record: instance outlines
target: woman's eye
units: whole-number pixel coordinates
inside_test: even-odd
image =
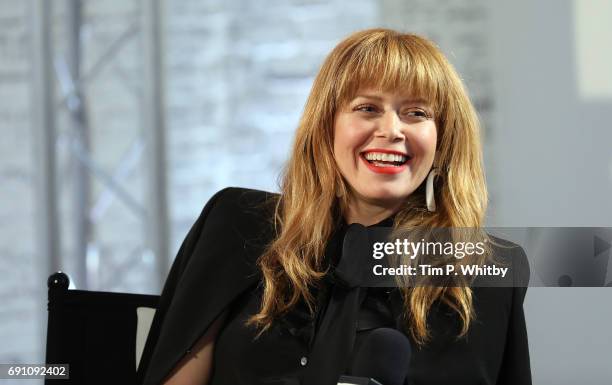
[[[414,109],[412,109],[406,110],[403,114],[403,115],[411,118],[415,118],[424,120],[430,118],[430,116],[425,110],[418,108]]]
[[[356,107],[356,111],[368,112],[369,113],[376,112],[376,107],[371,105],[363,105]]]

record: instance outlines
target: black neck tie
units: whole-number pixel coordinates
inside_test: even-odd
[[[303,377],[302,385],[335,385],[343,372],[347,369],[354,343],[359,310],[367,289],[361,286],[367,263],[367,258],[371,258],[368,252],[368,245],[367,230],[363,225],[354,223],[348,226],[343,242],[341,257],[331,275],[331,289],[329,303],[318,328],[311,352],[308,367]]]

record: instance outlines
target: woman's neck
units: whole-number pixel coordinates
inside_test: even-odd
[[[362,200],[354,199],[349,202],[348,206],[342,210],[344,214],[344,218],[347,224],[358,223],[367,226],[378,223],[391,216],[399,209],[401,202],[399,202],[392,206],[383,205],[361,201]]]

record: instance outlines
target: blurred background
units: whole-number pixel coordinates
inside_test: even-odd
[[[46,278],[55,270],[67,271],[77,289],[158,294],[178,247],[209,197],[224,186],[238,186],[277,191],[277,180],[314,77],[326,54],[345,36],[359,29],[382,26],[422,34],[436,42],[459,71],[482,118],[490,203],[488,226],[612,226],[612,49],[612,0],[519,0],[511,1],[465,0],[355,0],[351,1],[279,0],[108,0],[0,0],[0,313],[0,363],[44,363],[46,319]],[[530,288],[525,301],[534,384],[608,384],[612,376],[612,288]]]

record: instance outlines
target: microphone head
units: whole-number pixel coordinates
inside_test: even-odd
[[[369,331],[359,332],[357,334],[350,367],[350,374],[354,376],[372,378],[384,385],[403,385],[408,374],[409,365],[409,361],[411,357],[411,345],[409,339],[401,332],[392,328],[377,328]]]

